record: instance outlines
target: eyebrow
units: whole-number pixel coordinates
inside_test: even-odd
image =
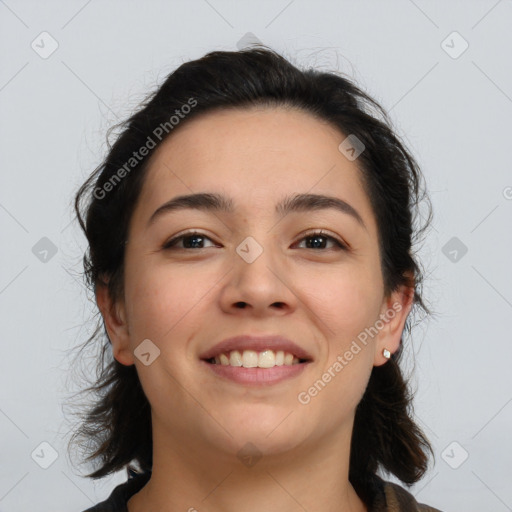
[[[306,212],[333,209],[353,217],[361,226],[367,229],[365,224],[361,216],[354,207],[345,201],[339,198],[331,196],[315,194],[297,194],[297,195],[286,197],[277,204],[275,210],[276,214],[283,215],[294,212]],[[198,193],[194,194],[178,196],[168,201],[157,208],[148,221],[147,228],[158,218],[167,213],[189,209],[193,209],[208,212],[233,213],[235,210],[233,199],[223,195],[215,193]]]

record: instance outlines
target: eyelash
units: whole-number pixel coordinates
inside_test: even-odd
[[[189,237],[198,236],[208,239],[213,242],[211,238],[204,234],[200,232],[194,231],[190,231],[175,237],[167,241],[162,247],[162,249],[171,250],[193,250],[195,249],[189,248],[182,248],[182,247],[175,249],[176,244],[182,240]],[[327,234],[324,230],[318,230],[307,234],[302,237],[299,241],[300,242],[308,238],[321,237],[334,242],[339,248],[334,250],[348,250],[348,246],[336,238]],[[318,251],[318,249],[310,248],[306,248],[311,250]],[[330,249],[319,249],[324,251],[328,251]],[[205,248],[199,248],[195,250],[204,249]]]

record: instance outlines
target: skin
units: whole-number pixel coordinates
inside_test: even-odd
[[[346,136],[333,127],[295,109],[254,107],[205,114],[183,125],[164,142],[153,155],[144,186],[131,219],[125,257],[125,293],[122,301],[113,304],[105,286],[98,286],[97,299],[112,344],[114,356],[123,365],[135,364],[144,390],[151,405],[154,449],[152,477],[146,486],[128,501],[129,512],[189,510],[208,511],[367,511],[348,480],[349,452],[355,409],[364,392],[373,367],[387,363],[381,350],[397,351],[412,301],[412,288],[401,288],[387,298],[384,294],[375,217],[361,182],[357,161],[349,161],[337,148]],[[315,360],[298,376],[278,384],[256,389],[221,379],[202,365],[198,355],[224,338],[243,333],[283,334],[308,350]],[[365,329],[396,303],[402,308],[306,406],[298,402],[298,393],[308,390]],[[176,196],[200,192],[219,192],[234,198],[235,214],[189,210],[166,214],[147,228],[148,219],[159,206]],[[275,216],[274,207],[283,197],[298,193],[330,194],[348,202],[361,214],[366,229],[350,216],[332,209]],[[170,238],[191,228],[205,234],[202,247],[161,249]],[[323,228],[350,247],[342,251],[331,240],[321,248],[307,247],[306,233]],[[234,249],[249,235],[263,247],[263,253],[250,265]],[[149,339],[160,349],[160,355],[147,367],[133,353],[143,339]],[[250,441],[263,457],[251,467],[244,465],[236,454]]]

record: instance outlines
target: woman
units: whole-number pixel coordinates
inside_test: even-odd
[[[403,331],[411,328],[407,317],[414,306],[427,310],[420,293],[422,276],[412,250],[414,218],[420,198],[421,175],[415,161],[398,140],[382,108],[347,79],[332,73],[298,69],[271,49],[260,47],[238,52],[213,52],[179,67],[127,122],[105,160],[76,194],[76,210],[90,247],[83,263],[103,319],[105,361],[100,361],[101,377],[92,388],[99,396],[74,440],[84,439],[96,470],[87,476],[98,478],[125,468],[131,477],[91,511],[293,511],[437,511],[418,503],[407,490],[376,475],[380,469],[409,485],[419,480],[427,469],[430,444],[410,415],[410,392],[399,367]]]

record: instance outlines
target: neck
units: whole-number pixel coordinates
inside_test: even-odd
[[[265,510],[323,512],[365,512],[367,509],[348,480],[351,426],[331,436],[324,435],[310,444],[306,443],[282,453],[250,458],[250,450],[242,450],[243,454],[249,453],[249,458],[226,453],[211,446],[202,445],[195,439],[188,438],[177,440],[169,435],[155,418],[153,424],[153,465],[151,478],[144,488],[128,501],[128,512],[155,510],[166,512],[180,510],[192,512],[213,511],[233,512],[241,510],[245,512],[258,512]]]

